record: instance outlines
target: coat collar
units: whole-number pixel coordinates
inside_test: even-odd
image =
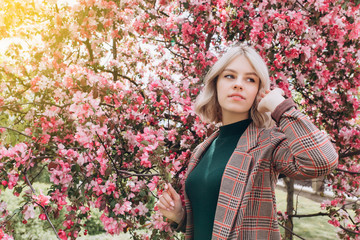
[[[259,133],[259,129],[255,126],[254,122],[251,122],[245,131],[240,138],[237,144],[236,149],[242,152],[248,153],[246,152],[248,152],[257,145],[257,141]],[[207,138],[204,142],[200,144],[196,151],[195,151],[193,156],[196,160],[196,163],[202,156],[206,151],[207,149],[216,138],[219,134],[219,130],[217,130]]]
[[[248,153],[249,151],[257,145],[258,136],[259,134],[259,130],[254,123],[255,122],[251,122],[245,131],[240,138],[235,149],[236,150],[240,152]],[[206,151],[211,144],[217,137],[219,134],[219,130],[218,130],[213,133],[199,145],[198,146],[194,151],[193,155],[190,160],[188,167],[188,168],[186,175],[186,179],[188,176],[198,163],[202,156]]]
[[[257,145],[259,134],[259,130],[254,123],[255,122],[251,122],[248,127],[242,135],[239,140],[237,144],[236,148],[238,151],[247,153]]]

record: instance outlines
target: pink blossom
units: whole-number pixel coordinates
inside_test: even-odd
[[[24,219],[27,220],[31,218],[34,218],[35,217],[35,213],[33,204],[28,204],[23,208],[25,209],[21,212],[24,214]]]
[[[116,187],[114,183],[110,181],[108,181],[105,183],[106,193],[109,195],[115,191],[116,189]]]
[[[8,174],[8,188],[10,189],[14,189],[12,188],[16,185],[19,178],[19,175],[16,173],[10,174],[12,173]]]
[[[71,220],[68,220],[63,222],[63,226],[68,229],[70,229],[74,224],[75,223]]]
[[[67,236],[66,232],[64,230],[60,229],[59,228],[58,235],[59,236],[61,240],[67,240],[68,239]]]
[[[150,161],[149,160],[149,156],[147,152],[145,152],[145,154],[144,152],[140,158],[141,161],[140,164],[145,167],[150,168],[152,165]]]
[[[154,176],[150,183],[147,185],[151,191],[154,191],[156,189],[158,182],[159,178],[158,176]]]
[[[51,175],[50,177],[50,181],[55,182],[53,183],[58,184],[60,183],[66,186],[72,181],[72,177],[70,174],[71,171],[70,164],[61,160],[59,160],[57,161],[58,165],[56,166],[57,167],[50,170]]]
[[[12,236],[9,235],[4,233],[2,228],[0,228],[0,239],[3,240],[14,240]]]
[[[149,211],[147,207],[146,209],[146,206],[141,202],[139,202],[139,205],[134,209],[137,214],[141,216],[144,215]]]
[[[36,195],[38,196],[34,195],[32,196],[36,203],[39,204],[39,205],[44,207],[44,206],[48,205],[51,197],[50,196],[46,196],[41,193],[42,194]]]
[[[340,222],[337,220],[333,218],[332,220],[328,220],[328,223],[336,227],[339,227],[340,226]]]
[[[129,211],[133,208],[131,208],[132,202],[126,200],[122,200],[124,201],[123,204],[122,204],[117,203],[115,206],[114,211],[116,214],[120,214],[122,215],[126,213],[124,212],[131,212]]]
[[[47,218],[45,214],[43,213],[39,215],[39,219],[44,220],[48,219]]]
[[[100,219],[102,222],[106,231],[110,234],[118,234],[123,231],[123,229],[128,225],[121,219],[119,219],[119,222],[111,217],[108,217],[104,214],[101,215]]]
[[[176,130],[177,129],[170,129],[172,130],[168,131],[168,134],[167,139],[170,141],[174,142],[176,139],[176,137],[178,134]]]

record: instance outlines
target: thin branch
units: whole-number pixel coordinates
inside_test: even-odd
[[[357,232],[346,228],[341,225],[339,227],[343,230],[350,233],[358,235],[360,235],[360,232]]]
[[[84,41],[82,41],[86,47],[88,51],[90,59],[91,64],[94,60],[93,54],[93,50],[92,50],[90,42],[88,38]]]
[[[343,211],[345,211],[347,213],[349,218],[356,228],[357,231],[359,231],[359,228],[351,216],[345,208],[344,206],[342,207]]]
[[[2,126],[0,126],[0,128],[4,128],[8,130],[13,131],[17,133],[26,137],[31,138],[31,136],[25,134],[19,131],[8,127]]]
[[[37,173],[37,175],[33,177],[30,181],[32,184],[33,182],[42,172],[46,166],[47,165],[44,165],[41,170]]]
[[[360,155],[360,150],[357,150],[357,151],[341,154],[339,154],[339,157],[342,158],[349,157],[353,156]]]
[[[98,136],[100,142],[104,148],[106,153],[113,165],[116,171],[118,177],[119,176],[122,174],[127,175],[126,177],[137,176],[148,177],[159,176],[163,176],[160,174],[150,174],[140,173],[132,172],[124,170],[123,170],[116,168],[115,162],[113,158],[112,158],[110,154],[107,150],[105,146],[105,144],[100,137],[96,131],[96,135]]]
[[[114,167],[118,177],[119,175],[120,177],[120,173],[118,168],[117,168],[113,158],[112,158],[110,154],[106,148],[104,143],[101,138],[97,132],[95,132],[99,140],[103,146],[105,151],[111,162],[113,166]]]
[[[133,173],[123,170],[119,170],[120,173],[125,174],[131,176],[141,176],[148,177],[157,176],[161,176],[161,174],[147,174],[137,173]]]
[[[290,229],[279,223],[278,223],[280,226],[289,231],[294,235],[303,240],[307,240],[305,239],[300,236],[296,234]]]
[[[71,104],[66,104],[62,106],[52,103],[48,102],[30,102],[28,103],[22,103],[16,104],[4,105],[0,107],[1,108],[9,108],[15,106],[30,105],[30,104],[33,105],[41,106],[44,105],[48,105],[55,106],[62,109],[63,108],[68,106]],[[13,109],[8,109],[11,110]]]
[[[296,218],[308,217],[323,216],[329,216],[329,214],[327,213],[321,212],[317,212],[319,213],[309,214],[301,214],[287,215],[290,217],[298,217]]]
[[[5,224],[11,220],[15,215],[19,213],[19,211],[14,211],[14,213],[7,219],[3,222],[2,223],[1,225],[0,223],[0,227],[1,229],[4,225],[5,227]],[[26,202],[23,206],[19,208],[21,211],[24,207],[25,206],[30,202]]]
[[[338,171],[343,172],[350,174],[355,174],[353,175],[360,174],[360,172],[355,172],[341,169],[337,168],[334,170]]]
[[[61,240],[54,226],[51,221],[45,208],[45,207],[37,203],[36,204],[42,208],[44,213],[45,213],[47,220],[51,226],[55,234],[59,240]],[[32,185],[27,176],[26,171],[24,171],[24,175],[27,183],[31,189],[34,194],[36,194],[35,190]]]
[[[115,106],[110,104],[105,103],[101,103],[98,105],[103,106],[107,106],[113,108],[115,108]]]
[[[116,62],[117,58],[117,44],[116,37],[114,37],[113,39],[113,43],[112,50],[113,58]],[[113,78],[114,82],[116,82],[118,77],[118,68],[115,66],[114,65]],[[113,30],[116,30],[116,26],[114,21],[113,26]]]

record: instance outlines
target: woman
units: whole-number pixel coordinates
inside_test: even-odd
[[[185,206],[183,206],[179,195],[168,183],[167,188],[160,197],[157,205],[162,214],[177,225],[177,230],[186,230],[186,239],[204,240],[209,239],[281,239],[276,216],[275,188],[279,173],[297,179],[314,178],[328,174],[336,167],[338,156],[330,141],[307,117],[297,110],[294,101],[283,98],[281,89],[269,91],[270,83],[267,66],[260,56],[252,47],[241,45],[230,49],[217,61],[205,77],[205,86],[196,100],[195,107],[196,112],[204,121],[222,123],[220,129],[213,134],[196,148],[189,162],[184,189]],[[270,113],[277,126],[273,128]]]

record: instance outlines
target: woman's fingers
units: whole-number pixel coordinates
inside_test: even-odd
[[[170,195],[167,193],[166,192],[163,196],[163,198],[166,202],[167,203],[167,207],[171,210],[175,209],[174,208],[174,202]]]
[[[162,192],[164,193],[160,196],[159,201],[160,202],[161,202],[165,209],[169,210],[173,210],[174,209],[174,205],[175,205],[173,200],[170,195],[166,192]]]
[[[168,187],[168,191],[171,195],[174,200],[176,200],[180,199],[180,196],[179,195],[175,190],[169,182]]]
[[[164,216],[169,219],[178,223],[180,222],[184,215],[185,214],[182,206],[182,202],[180,196],[171,185],[172,184],[166,184],[164,190],[159,198],[159,200],[157,204],[156,204],[163,216]]]

